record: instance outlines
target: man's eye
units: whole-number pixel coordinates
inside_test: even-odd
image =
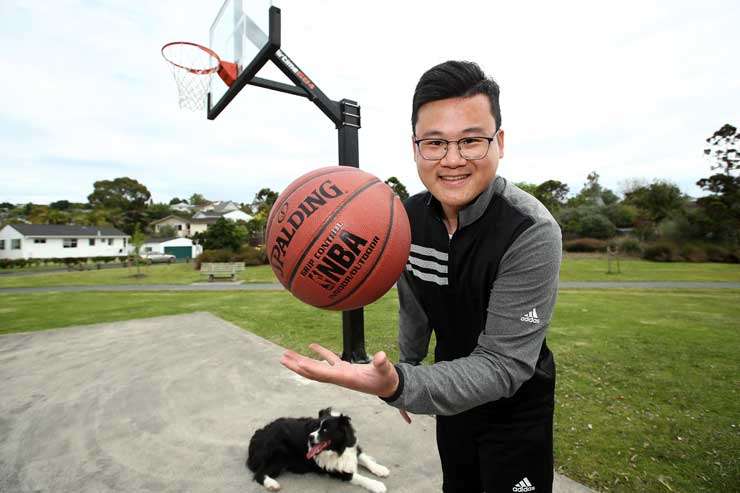
[[[430,146],[443,146],[445,143],[445,141],[439,140],[428,140],[430,141],[425,141],[425,143],[423,144]]]
[[[466,138],[461,140],[461,144],[464,145],[472,145],[477,144],[481,142],[481,139],[475,138]]]

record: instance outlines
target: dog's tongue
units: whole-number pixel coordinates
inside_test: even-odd
[[[309,451],[307,452],[306,456],[307,460],[312,458],[324,450],[330,445],[330,441],[323,441],[311,447]]]

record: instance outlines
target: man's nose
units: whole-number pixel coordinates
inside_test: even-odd
[[[467,160],[461,156],[459,147],[456,142],[449,142],[446,156],[443,158],[442,163],[444,165],[453,167],[462,166],[466,164]]]

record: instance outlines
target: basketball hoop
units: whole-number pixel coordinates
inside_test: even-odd
[[[178,99],[180,108],[196,111],[204,109],[206,105],[206,95],[209,91],[212,74],[217,73],[227,86],[231,86],[237,78],[237,64],[223,61],[214,51],[208,48],[192,42],[177,41],[165,44],[161,49],[162,55],[171,65],[172,72],[178,88]]]

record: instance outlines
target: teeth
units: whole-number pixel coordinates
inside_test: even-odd
[[[457,176],[453,177],[440,177],[442,180],[447,181],[460,181],[468,177],[466,176]]]

